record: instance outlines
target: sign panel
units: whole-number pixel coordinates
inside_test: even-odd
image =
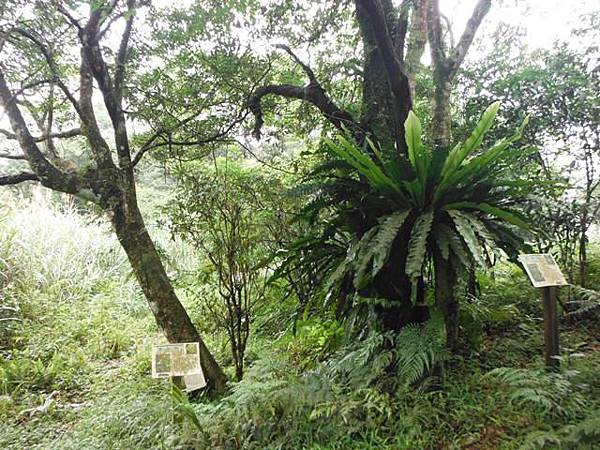
[[[569,285],[552,255],[548,254],[521,254],[518,258],[523,265],[534,287],[538,288],[545,287]]]
[[[206,386],[206,383],[200,363],[198,342],[184,343],[168,344],[153,346],[152,353],[152,378],[161,378],[182,377],[186,387],[186,391],[196,390]]]

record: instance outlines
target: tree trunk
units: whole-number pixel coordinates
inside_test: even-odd
[[[433,256],[434,260],[435,288],[435,294],[436,304],[443,314],[446,328],[447,340],[447,347],[451,352],[456,353],[459,349],[459,305],[455,296],[456,272],[450,259],[445,260],[436,249]]]
[[[218,392],[224,391],[226,378],[222,370],[207,348],[175,293],[155,246],[148,233],[136,202],[130,200],[126,203],[121,202],[113,208],[113,223],[118,239],[127,255],[136,277],[153,313],[157,323],[170,343],[187,342],[199,342],[200,356],[202,368],[211,388]]]
[[[432,134],[434,146],[438,149],[446,149],[450,145],[451,135],[451,123],[450,100],[451,86],[443,74],[434,74],[434,82],[435,86],[434,93],[432,119]]]
[[[390,251],[389,261],[393,262],[386,265],[375,279],[373,285],[374,291],[370,295],[391,301],[391,305],[387,307],[378,307],[378,314],[381,318],[383,326],[387,330],[399,331],[402,327],[410,323],[421,323],[429,318],[429,310],[424,301],[424,292],[425,288],[423,280],[415,285],[417,292],[413,292],[413,286],[410,279],[405,272],[405,265],[408,252],[409,232],[414,222],[412,218],[400,230],[400,237],[395,240]],[[417,301],[413,303],[413,295]]]
[[[411,106],[411,101],[409,93],[406,98],[394,100],[386,70],[384,58],[377,44],[373,29],[372,18],[365,10],[361,2],[357,2],[357,19],[361,32],[365,54],[363,70],[362,95],[362,109],[360,121],[362,127],[373,132],[372,137],[383,147],[389,149],[396,148],[400,154],[406,154],[406,146],[404,138],[404,120],[398,120],[399,116],[406,118]],[[389,30],[394,28],[394,9],[391,0],[382,0],[381,6],[385,15],[386,23]]]
[[[579,242],[578,256],[579,274],[579,283],[581,287],[586,287],[587,251],[587,240],[586,231],[582,230],[580,235]]]

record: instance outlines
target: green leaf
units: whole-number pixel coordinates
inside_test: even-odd
[[[373,238],[377,231],[377,226],[374,226],[366,232],[355,247],[356,250],[349,254],[349,257],[354,260],[355,273],[353,283],[356,289],[362,289],[372,279],[370,270],[374,254],[373,251],[374,245]]]
[[[448,176],[461,165],[465,158],[466,158],[474,151],[479,148],[485,135],[490,130],[500,106],[500,102],[498,101],[491,104],[484,113],[469,137],[462,146],[456,146],[449,154],[444,168],[442,174],[444,178]]]
[[[432,235],[435,243],[439,249],[442,257],[444,260],[448,260],[450,255],[450,241],[452,238],[453,231],[448,227],[443,224],[439,223],[434,226],[432,233]]]
[[[420,192],[421,196],[424,193],[428,175],[428,170],[430,163],[430,158],[429,154],[422,144],[421,139],[422,130],[420,122],[417,116],[411,111],[410,111],[404,125],[405,129],[405,138],[407,146],[409,159],[415,170],[421,186]]]
[[[369,182],[373,187],[394,198],[404,207],[409,207],[410,205],[399,185],[392,179],[385,174],[382,170],[369,156],[365,154],[352,143],[340,135],[338,144],[326,138],[325,141],[329,148],[340,157],[346,161],[351,165],[362,175],[367,178]]]
[[[405,129],[405,139],[407,146],[409,159],[414,167],[417,168],[418,162],[418,155],[421,145],[421,135],[422,131],[420,122],[417,116],[410,110],[404,125]]]
[[[413,227],[409,242],[408,255],[406,265],[406,273],[410,278],[415,278],[421,275],[422,269],[426,256],[427,242],[431,229],[433,218],[433,211],[428,211],[420,216]]]
[[[372,275],[374,278],[379,272],[388,259],[391,247],[396,237],[399,230],[404,223],[411,210],[394,213],[384,218],[378,227],[378,231],[374,239],[375,245],[373,249],[374,259]]]
[[[442,209],[448,211],[453,210],[451,209],[458,210],[467,209],[478,210],[497,217],[509,223],[525,230],[531,230],[531,226],[522,219],[517,212],[505,210],[487,203],[463,202],[457,202],[445,205]]]
[[[452,219],[458,232],[464,241],[475,262],[481,266],[485,265],[482,255],[482,248],[472,227],[467,218],[460,211],[452,210],[447,212]]]

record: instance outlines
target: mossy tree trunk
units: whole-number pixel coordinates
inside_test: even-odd
[[[218,392],[224,390],[226,381],[224,373],[206,346],[178,298],[166,273],[164,266],[153,242],[149,235],[137,204],[131,199],[129,204],[123,203],[113,208],[113,225],[120,243],[126,253],[136,278],[146,298],[157,323],[169,342],[175,343],[182,342],[199,342],[201,364],[206,378],[213,389]]]
[[[446,330],[447,342],[447,346],[450,351],[455,352],[459,351],[459,303],[456,297],[455,292],[457,277],[456,269],[453,265],[451,255],[447,260],[443,258],[439,251],[436,249],[433,254],[435,286],[435,298],[437,306],[443,314]]]

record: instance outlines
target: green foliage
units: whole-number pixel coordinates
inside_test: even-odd
[[[522,207],[530,201],[529,195],[536,182],[513,177],[512,165],[529,150],[512,145],[521,137],[527,118],[512,136],[503,138],[486,149],[481,148],[486,133],[490,130],[500,104],[494,102],[484,113],[469,137],[448,152],[441,150],[433,152],[424,145],[421,139],[421,126],[417,117],[411,113],[405,124],[408,149],[407,158],[396,155],[393,149],[381,148],[369,141],[362,146],[343,136],[334,141],[326,141],[327,161],[316,168],[307,180],[315,193],[301,214],[313,223],[320,223],[322,227],[295,244],[280,270],[285,273],[317,269],[328,299],[338,292],[341,298],[348,295],[348,280],[352,279],[352,289],[378,298],[378,282],[384,275],[398,277],[398,268],[412,280],[421,275],[433,252],[439,250],[446,261],[457,268],[470,268],[476,265],[484,266],[491,261],[491,254],[503,249],[511,258],[524,243],[524,233],[532,228],[526,223]],[[312,251],[319,246],[328,250],[322,253]],[[398,250],[408,242],[405,254]]]
[[[325,365],[328,369],[325,375],[350,386],[368,385],[382,382],[391,383],[399,387],[413,385],[432,373],[435,367],[447,358],[447,354],[444,343],[444,335],[443,320],[437,315],[423,324],[409,324],[398,333],[372,333],[365,338],[340,350],[337,355],[327,361]],[[390,367],[395,368],[389,372]]]
[[[591,450],[595,448],[600,438],[600,414],[596,412],[582,421],[574,425],[568,425],[556,431],[536,431],[529,434],[525,437],[524,442],[519,448],[519,450],[532,450],[557,448],[561,449],[584,450]]]
[[[580,411],[584,403],[581,393],[572,381],[577,372],[573,371],[566,371],[562,373],[549,373],[537,370],[509,368],[497,368],[487,373],[485,377],[502,384],[508,389],[510,401],[517,406],[536,410],[545,415],[552,416],[576,415]]]
[[[600,292],[590,289],[583,288],[579,286],[571,286],[574,299],[569,302],[576,308],[568,313],[571,315],[578,316],[582,316],[594,311],[597,311],[600,307]]]
[[[213,166],[194,163],[180,166],[177,171],[178,189],[173,199],[165,209],[169,217],[172,232],[184,239],[200,250],[199,271],[187,275],[190,280],[180,280],[180,285],[186,285],[194,296],[198,297],[205,314],[218,330],[227,332],[238,379],[242,377],[247,343],[250,336],[250,327],[267,305],[267,282],[271,255],[286,238],[286,231],[290,230],[285,211],[286,206],[280,194],[282,190],[282,181],[273,174],[247,166],[242,162],[224,158],[216,160]],[[206,293],[205,285],[214,285],[212,295]],[[198,288],[204,291],[200,297]]]
[[[443,327],[440,319],[434,318],[424,324],[409,324],[401,330],[395,342],[396,346],[395,354],[397,359],[396,365],[398,369],[398,376],[406,383],[410,385],[422,379],[433,372],[434,368],[445,360],[447,356],[446,348],[444,344]]]
[[[307,315],[298,319],[294,335],[275,300],[256,326],[248,371],[243,382],[230,384],[230,391],[222,398],[185,398],[163,380],[150,380],[150,346],[160,338],[122,256],[104,249],[118,248],[100,221],[91,221],[87,215],[69,208],[53,208],[43,202],[44,208],[32,208],[20,214],[10,209],[0,226],[2,269],[2,304],[17,308],[13,314],[23,321],[10,321],[10,330],[4,327],[0,363],[0,448],[19,450],[26,448],[78,449],[237,448],[275,449],[282,448],[404,450],[435,448],[515,448],[526,443],[526,435],[559,439],[563,448],[594,448],[600,387],[597,379],[598,353],[588,331],[574,331],[564,321],[560,344],[585,356],[564,359],[577,373],[551,374],[537,369],[542,357],[539,296],[515,265],[501,264],[494,267],[495,278],[480,273],[481,294],[461,303],[461,325],[466,326],[465,316],[482,325],[479,353],[449,360],[444,345],[442,320],[435,314],[424,324],[407,326],[398,334],[375,332],[375,327],[356,321],[362,337],[343,341],[344,326],[338,321]],[[193,270],[194,254],[180,241],[160,240],[173,270]],[[509,385],[491,376],[481,376],[481,371],[507,364],[530,372],[513,376]],[[198,309],[190,308],[191,317],[211,330],[210,350],[224,342],[220,354],[228,353],[227,343]],[[56,273],[51,278],[52,266],[41,266],[34,256],[40,250],[49,252],[61,243],[69,247],[54,255]],[[74,260],[85,251],[90,265],[71,267],[60,260],[62,254]],[[382,299],[359,300],[370,311],[382,304]],[[32,237],[44,231],[43,244]],[[208,282],[201,295],[214,289]],[[548,411],[548,403],[562,407]]]

